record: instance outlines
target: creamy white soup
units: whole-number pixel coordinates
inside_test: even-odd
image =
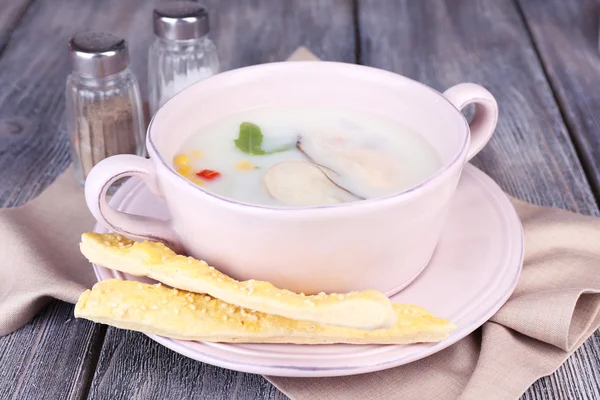
[[[179,173],[206,190],[237,201],[261,205],[297,207],[336,204],[380,197],[404,191],[429,177],[441,167],[442,162],[435,150],[424,138],[395,121],[373,114],[351,109],[350,108],[260,108],[232,115],[194,133],[183,144],[172,162]]]

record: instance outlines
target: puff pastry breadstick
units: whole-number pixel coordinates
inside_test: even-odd
[[[293,320],[279,316],[257,312],[231,305],[210,296],[167,288],[159,284],[153,285],[114,279],[99,282],[80,296],[75,308],[75,316],[121,328],[156,334],[177,339],[219,342],[319,344],[341,343],[360,344],[404,344],[422,342],[436,342],[444,339],[456,328],[452,323],[432,315],[420,307],[410,305],[394,304],[393,309],[398,318],[396,324],[392,328],[367,331],[349,328],[328,326],[311,322]]]
[[[89,261],[113,269],[137,276],[146,276],[173,287],[198,293],[205,293],[231,304],[292,319],[366,330],[392,327],[396,320],[396,315],[388,298],[380,292],[370,290],[345,294],[317,295],[307,296],[280,289],[267,282],[251,280],[240,282],[218,271],[203,261],[176,254],[161,242],[134,242],[118,234],[83,233],[80,248]]]

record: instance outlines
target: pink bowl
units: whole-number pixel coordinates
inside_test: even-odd
[[[441,94],[424,85],[400,75],[369,67],[331,62],[288,62],[259,65],[226,72],[197,83],[176,95],[157,112],[148,128],[147,145],[150,159],[129,155],[114,156],[97,163],[86,180],[86,198],[89,209],[99,222],[110,229],[136,239],[162,240],[194,257],[203,259],[235,278],[266,280],[280,287],[303,293],[340,292],[364,289],[376,289],[391,295],[409,284],[426,266],[440,237],[449,205],[465,163],[487,143],[496,125],[498,112],[496,101],[485,88],[471,83],[458,84]],[[340,106],[371,112],[396,120],[425,137],[440,155],[444,164],[440,170],[417,185],[393,196],[337,205],[293,209],[269,207],[238,202],[205,191],[176,173],[170,162],[186,138],[193,133],[228,115],[256,107],[307,106]],[[109,207],[105,192],[114,181],[125,176],[140,176],[156,196],[163,197],[173,219],[166,221],[121,213]],[[471,103],[477,104],[476,113],[470,127],[459,110]]]

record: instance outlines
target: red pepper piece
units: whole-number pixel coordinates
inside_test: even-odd
[[[196,175],[204,179],[208,180],[212,180],[222,175],[219,172],[207,169],[205,169],[197,173],[196,174]]]

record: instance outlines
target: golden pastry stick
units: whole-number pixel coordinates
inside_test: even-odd
[[[115,279],[110,279],[96,283],[91,290],[86,290],[80,297],[75,307],[75,316],[125,329],[160,335],[177,339],[215,342],[321,344],[343,343],[356,344],[403,344],[423,342],[436,342],[444,339],[456,328],[454,324],[432,315],[423,309],[414,305],[392,304],[397,318],[396,324],[392,328],[367,331],[350,328],[328,326],[311,322],[299,321],[279,316],[253,311],[226,303],[211,296],[168,288],[159,284],[153,285]]]
[[[261,312],[282,316],[292,319],[367,330],[389,328],[396,322],[396,315],[388,298],[378,291],[370,290],[345,294],[322,294],[309,296],[279,289],[267,282],[251,280],[240,282],[220,272],[203,261],[177,254],[160,242],[134,242],[118,234],[83,233],[80,247],[81,251],[90,262],[136,276],[145,276],[176,288],[198,293],[205,293],[229,303]]]

